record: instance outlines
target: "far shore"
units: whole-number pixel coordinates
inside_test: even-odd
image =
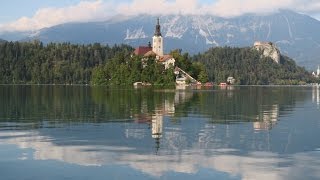
[[[83,84],[0,84],[0,86],[78,86],[97,87],[130,87],[134,88],[134,86],[132,85],[101,85]],[[297,85],[228,85],[224,87],[307,87],[320,86],[320,84],[314,83],[316,84]],[[148,86],[144,86],[137,88],[139,89],[150,88],[154,87],[161,88],[165,88],[179,86],[184,86],[182,85],[150,85]],[[223,87],[225,86],[215,85],[211,86],[195,85],[184,85],[187,87],[198,87],[208,88],[215,87]]]

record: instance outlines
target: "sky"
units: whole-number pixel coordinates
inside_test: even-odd
[[[306,14],[320,20],[320,0],[10,0],[1,2],[0,11],[0,32],[7,31],[31,31],[64,23],[73,22],[85,22],[105,20],[116,15],[134,15],[143,13],[145,14],[160,15],[173,14],[177,13],[182,14],[210,14],[222,17],[234,17],[249,13],[255,13],[262,14],[275,12],[281,9],[286,9],[293,10],[300,13]]]

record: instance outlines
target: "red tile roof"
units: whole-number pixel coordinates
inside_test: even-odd
[[[148,51],[148,52],[144,54],[144,57],[157,56],[157,54],[151,50],[152,51]]]
[[[139,46],[139,47],[135,49],[134,53],[135,55],[139,55],[142,56],[146,54],[147,52],[152,51],[152,47],[144,46]]]
[[[162,62],[164,62],[172,58],[174,58],[170,55],[165,55],[161,57],[159,61]]]

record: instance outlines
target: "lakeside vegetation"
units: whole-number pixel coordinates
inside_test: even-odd
[[[174,67],[166,70],[163,65],[154,61],[155,57],[150,57],[144,61],[145,67],[141,61],[142,57],[136,56],[132,56],[133,48],[127,45],[123,45],[105,46],[98,43],[86,45],[76,45],[68,43],[51,43],[45,46],[40,42],[36,41],[31,43],[21,42],[8,42],[0,43],[0,84],[82,84],[105,85],[131,85],[135,82],[139,81],[162,85],[174,85],[175,82]],[[200,74],[199,78],[203,81],[207,81],[204,66],[197,62],[192,62],[189,56],[182,57],[178,52],[175,55],[178,65],[186,68],[195,78]]]
[[[31,43],[21,42],[5,42],[0,44],[0,83],[3,84],[89,84],[91,81],[92,71],[95,67],[106,63],[110,59],[120,55],[129,55],[133,50],[133,48],[127,45],[102,46],[98,43],[87,45],[76,45],[68,43],[51,43],[47,45],[44,45],[40,42],[36,41]]]
[[[132,83],[140,81],[158,85],[174,85],[175,81],[174,67],[166,70],[163,65],[154,61],[154,57],[149,57],[143,62],[141,62],[142,57],[136,56],[132,56],[133,48],[127,45],[115,45],[111,47],[107,45],[102,45],[98,43],[86,45],[78,45],[67,43],[52,43],[45,45],[38,41],[32,42],[4,42],[0,43],[0,84],[81,84],[104,85],[132,85]],[[281,64],[276,64],[272,59],[268,58],[262,57],[260,53],[250,48],[238,48],[223,47],[219,48],[213,48],[201,54],[191,56],[187,53],[182,54],[180,50],[175,50],[170,53],[176,60],[176,65],[187,72],[199,81],[203,83],[210,81],[216,83],[225,82],[230,75],[236,79],[236,84],[247,85],[263,85],[274,84],[285,85],[313,83],[317,81],[310,73],[303,68],[296,65],[294,61],[287,57],[281,57]]]
[[[220,47],[216,48],[212,48],[201,54],[194,56],[194,60],[205,64],[210,81],[218,83],[223,82],[230,76],[235,78],[238,85],[302,85],[308,83],[314,83],[318,81],[304,68],[299,66],[292,59],[282,55],[279,64],[275,62],[269,57],[265,57],[258,51],[251,48],[242,48]]]
[[[169,69],[165,69],[164,65],[155,61],[155,57],[151,57],[153,56],[147,58],[139,56],[129,56],[131,57],[119,56],[121,57],[116,56],[109,61],[104,65],[101,65],[93,69],[92,84],[99,85],[131,85],[135,82],[145,82],[150,83],[154,85],[175,85],[175,80],[174,67],[170,67]],[[202,63],[198,62],[193,62],[188,54],[181,55],[181,53],[177,50],[170,53],[176,59],[175,65],[183,69],[189,73],[193,77],[202,82],[207,82],[208,78],[207,73],[205,67]]]

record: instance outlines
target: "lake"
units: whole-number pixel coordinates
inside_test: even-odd
[[[216,87],[198,90],[194,89],[156,89],[150,88],[142,89],[78,86],[25,86],[3,85],[0,88],[0,169],[1,179],[28,179],[32,180],[81,179],[212,179],[320,179],[320,106],[319,87],[253,87],[249,86],[237,87]]]

